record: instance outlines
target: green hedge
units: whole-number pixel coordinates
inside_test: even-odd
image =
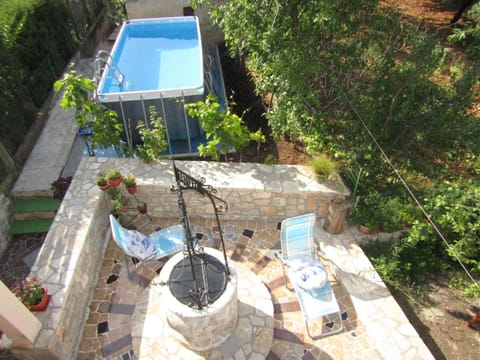
[[[44,103],[50,93],[53,83],[61,74],[78,45],[66,0],[11,0],[0,3],[0,58],[0,112],[1,116],[0,127],[0,140],[12,153],[19,146],[33,121],[36,113]]]

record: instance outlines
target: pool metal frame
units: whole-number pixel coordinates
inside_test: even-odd
[[[96,100],[104,104],[118,113],[120,117],[125,130],[125,139],[128,149],[132,150],[139,142],[137,135],[126,129],[136,129],[135,123],[132,127],[132,119],[140,119],[146,124],[147,128],[151,128],[148,109],[153,104],[159,111],[159,115],[163,118],[168,145],[168,149],[165,155],[169,155],[177,157],[194,155],[198,154],[198,143],[206,143],[205,133],[198,124],[200,130],[192,129],[192,120],[188,116],[185,108],[176,112],[173,124],[171,118],[172,102],[190,103],[205,99],[207,93],[214,93],[222,106],[227,106],[227,99],[219,56],[218,47],[208,53],[203,48],[198,17],[193,17],[196,24],[196,31],[198,35],[199,49],[199,58],[202,86],[170,89],[163,89],[139,91],[132,91],[105,93],[100,93],[108,76],[113,76],[119,84],[126,80],[116,64],[113,58],[121,41],[116,41],[111,53],[100,51],[95,60],[95,74],[97,89],[95,94]],[[175,17],[171,18],[162,18],[129,20],[123,24],[117,38],[121,39],[127,25],[138,23],[142,24],[159,21],[192,21],[192,17]],[[176,125],[177,129],[184,126],[185,136],[181,138],[171,138],[176,131],[169,129],[169,121],[171,126]],[[131,115],[133,103],[139,104],[135,111],[135,115]],[[199,133],[192,136],[192,131]],[[183,126],[178,122],[183,121]]]

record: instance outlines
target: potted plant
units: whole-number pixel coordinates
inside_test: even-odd
[[[112,200],[118,198],[116,197],[120,194],[120,190],[116,187],[111,187],[106,191],[108,195],[109,195]]]
[[[129,175],[123,178],[122,181],[126,188],[129,193],[132,194],[132,195],[136,193],[137,189],[136,181],[135,177],[131,174],[129,174]]]
[[[117,211],[122,212],[126,211],[128,208],[128,200],[119,192],[115,198],[112,197],[111,204],[112,211],[117,212]]]
[[[97,175],[96,182],[97,186],[103,191],[104,191],[108,190],[110,186],[108,183],[104,173],[102,172],[101,172]]]
[[[108,171],[105,176],[108,184],[111,186],[115,187],[119,186],[122,180],[122,177],[120,172],[116,169],[112,169]]]
[[[137,203],[137,210],[142,214],[148,213],[147,212],[147,205],[144,201],[140,201],[140,199]]]
[[[32,311],[41,311],[45,310],[50,300],[50,296],[46,288],[41,286],[41,279],[37,277],[27,277],[19,282],[14,283],[12,291],[21,302]]]

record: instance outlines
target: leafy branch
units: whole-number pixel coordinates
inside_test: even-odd
[[[143,144],[137,145],[137,150],[142,161],[149,163],[159,158],[160,154],[168,148],[168,144],[166,138],[166,130],[162,118],[158,116],[157,110],[155,106],[149,106],[150,122],[152,128],[148,128],[144,122],[140,121],[138,123],[137,128],[141,137]]]
[[[200,101],[195,103],[185,104],[188,115],[193,118],[198,118],[201,126],[205,131],[208,140],[206,145],[201,144],[198,148],[200,156],[205,157],[210,156],[215,160],[219,160],[222,154],[226,160],[229,151],[234,150],[238,152],[241,158],[241,150],[247,146],[250,141],[265,142],[265,136],[259,132],[250,132],[241,117],[230,111],[230,109],[222,109],[215,95],[209,94],[204,102]]]
[[[103,146],[106,147],[113,145],[117,153],[120,154],[120,135],[123,130],[123,126],[118,121],[118,114],[114,111],[107,108],[102,104],[93,99],[93,94],[96,87],[92,80],[79,74],[75,70],[71,70],[63,79],[57,80],[54,84],[54,92],[65,91],[59,105],[65,112],[70,108],[75,108],[75,120],[78,126],[83,128],[87,128],[91,127],[93,131],[90,139],[93,147]],[[69,65],[72,68],[74,64]]]

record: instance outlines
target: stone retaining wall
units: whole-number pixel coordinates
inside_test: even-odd
[[[93,292],[96,285],[109,237],[108,224],[109,205],[108,196],[97,188],[95,181],[98,171],[116,167],[124,174],[131,173],[136,176],[139,190],[136,196],[148,203],[151,216],[178,217],[177,195],[169,190],[175,184],[172,161],[162,161],[147,165],[135,159],[86,158],[80,163],[73,181],[59,209],[39,255],[32,269],[32,275],[41,277],[52,296],[50,305],[45,313],[36,313],[43,325],[32,350],[13,349],[17,354],[30,357],[41,354],[42,359],[55,358],[62,359],[75,358],[83,333]],[[275,218],[279,220],[287,217],[314,211],[320,216],[326,216],[329,202],[335,199],[345,199],[350,193],[341,183],[318,184],[307,167],[274,165],[176,161],[177,167],[198,179],[204,177],[209,185],[218,190],[216,195],[228,201],[229,207],[223,218]],[[209,199],[190,192],[184,192],[189,215],[210,217],[214,214]]]

